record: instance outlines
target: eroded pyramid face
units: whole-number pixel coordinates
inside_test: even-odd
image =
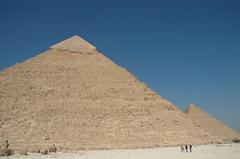
[[[208,133],[202,129],[195,126],[188,116],[180,111],[170,102],[162,98],[145,85],[139,81],[130,73],[125,69],[117,65],[97,51],[95,47],[81,38],[75,36],[71,38],[52,46],[51,48],[35,57],[4,70],[0,74],[0,141],[9,140],[10,146],[15,149],[19,149],[27,147],[30,149],[41,149],[54,145],[67,150],[115,148],[135,148],[150,147],[188,143],[205,143],[209,142]]]

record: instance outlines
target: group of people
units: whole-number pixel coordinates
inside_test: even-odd
[[[192,144],[187,145],[186,143],[185,145],[181,145],[181,152],[184,152],[185,149],[185,152],[192,152]]]

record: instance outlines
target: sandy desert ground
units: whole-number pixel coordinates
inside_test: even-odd
[[[240,159],[240,144],[224,144],[220,145],[208,145],[194,146],[193,148],[193,152],[191,153],[181,152],[179,147],[156,148],[152,149],[148,149],[126,150],[107,150],[87,151],[83,151],[75,153],[65,153],[59,152],[55,154],[44,155],[38,154],[30,154],[26,156],[19,155],[17,154],[13,156],[8,157],[4,157],[2,158],[15,159],[47,159],[51,158],[64,159],[155,159],[159,158],[168,159]]]

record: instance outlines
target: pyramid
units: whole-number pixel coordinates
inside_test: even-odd
[[[198,107],[193,104],[190,104],[187,109],[186,112],[192,119],[195,125],[196,125],[202,128],[208,132],[209,132],[210,135],[212,139],[212,143],[213,142],[227,143],[232,141],[236,138],[240,138],[240,134],[234,130],[229,127],[225,124],[219,121],[218,120],[207,113],[203,111]]]
[[[209,133],[198,127],[196,127],[188,115],[182,112],[173,104],[160,96],[138,80],[130,73],[125,69],[117,65],[102,54],[97,51],[95,47],[78,36],[75,36],[71,38],[52,46],[46,51],[37,56],[15,65],[0,72],[0,143],[9,140],[11,149],[20,150],[26,147],[33,150],[48,148],[54,144],[59,147],[65,150],[98,149],[135,148],[139,148],[174,145],[185,143],[191,143],[196,144],[209,142]]]

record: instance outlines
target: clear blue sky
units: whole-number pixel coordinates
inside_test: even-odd
[[[0,0],[0,68],[2,69],[32,57],[47,49],[51,45],[73,35],[79,35],[95,45],[98,50],[118,64],[126,68],[132,73],[161,95],[177,105],[180,109],[184,110],[188,104],[194,103],[206,111],[228,124],[232,127],[240,131],[240,1],[236,0],[167,0],[163,1],[159,0],[114,0],[64,0]]]

